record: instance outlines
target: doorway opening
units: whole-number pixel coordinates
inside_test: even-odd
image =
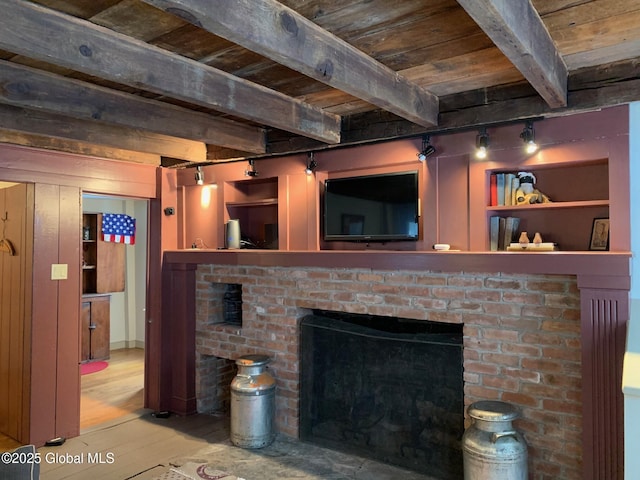
[[[81,432],[120,422],[144,413],[144,356],[145,341],[148,226],[149,201],[113,196],[83,193],[82,198],[82,255],[81,342],[81,363],[85,365],[97,362],[105,362],[107,367],[95,372],[81,375],[80,424]],[[135,236],[126,240],[109,238],[102,235],[102,226],[106,224],[108,215],[117,216],[118,220],[131,218],[135,223]]]

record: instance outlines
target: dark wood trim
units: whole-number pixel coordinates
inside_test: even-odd
[[[163,213],[166,207],[176,207],[178,200],[176,181],[177,170],[157,169],[156,180],[158,187],[158,196],[150,201],[149,225],[148,274],[147,303],[145,337],[145,376],[144,399],[145,407],[158,411],[169,409],[170,403],[167,399],[171,391],[171,379],[172,359],[164,354],[166,348],[171,348],[171,338],[166,328],[169,323],[163,322],[165,297],[162,293],[168,270],[163,269],[163,250],[177,248],[178,236],[177,215],[168,216]]]
[[[583,404],[583,480],[624,480],[624,398],[621,387],[627,328],[629,316],[629,289],[615,290],[602,286],[591,288],[581,288],[581,317]]]
[[[167,387],[170,394],[167,409],[180,415],[189,415],[197,412],[195,385],[195,277],[196,265],[174,264],[168,265],[163,277],[162,297],[163,301],[163,311],[173,312],[169,318],[163,316],[163,339],[162,358],[163,370],[170,371]],[[189,292],[186,296],[183,292]]]
[[[7,144],[0,144],[0,178],[5,181],[66,185],[80,188],[86,192],[111,194],[139,198],[155,198],[157,194],[155,179],[155,172],[160,168],[154,165],[140,164],[106,159]]]
[[[627,276],[631,273],[629,264],[631,256],[630,252],[547,252],[543,253],[519,252],[452,252],[348,251],[287,251],[265,250],[216,250],[184,249],[164,252],[164,261],[170,263],[217,264],[271,266],[338,267],[343,268],[400,269],[411,270],[497,272],[511,273],[592,275],[617,276]]]

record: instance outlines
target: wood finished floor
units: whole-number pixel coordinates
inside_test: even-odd
[[[140,416],[143,412],[144,358],[144,349],[122,349],[111,351],[108,368],[99,372],[81,376],[81,397],[80,430],[84,432],[99,425],[129,416]]]
[[[205,415],[196,415],[185,417],[172,416],[166,419],[155,418],[149,412],[141,416],[124,420],[109,426],[102,425],[67,441],[60,447],[43,447],[38,449],[43,459],[41,466],[41,480],[105,480],[121,479],[150,480],[168,471],[170,467],[169,460],[182,456],[189,456],[213,443],[228,440],[228,418]]]
[[[143,406],[144,360],[144,349],[123,349],[111,351],[108,368],[103,371],[81,376],[81,402],[80,423],[81,433],[89,431],[102,425],[140,416],[146,412]],[[21,446],[19,442],[5,435],[0,434],[0,451],[5,451]]]

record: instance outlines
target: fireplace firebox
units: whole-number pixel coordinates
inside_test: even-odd
[[[300,438],[305,441],[398,465],[443,480],[462,478],[462,455],[461,440],[464,428],[462,325],[317,310],[301,319],[301,351]]]

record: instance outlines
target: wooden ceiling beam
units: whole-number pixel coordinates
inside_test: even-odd
[[[340,142],[340,117],[275,91],[234,76],[222,71],[94,24],[24,0],[0,0],[0,5],[3,17],[3,26],[0,30],[0,47],[11,52],[113,81],[226,113],[332,144]]]
[[[0,129],[0,143],[5,143],[61,152],[65,152],[70,153],[93,157],[104,158],[115,160],[159,166],[162,164],[162,157],[156,154],[132,151],[101,145],[92,144],[78,141],[51,137],[47,135],[36,135],[29,133],[11,131]]]
[[[274,0],[149,0],[143,0],[147,3],[179,16],[184,19],[219,36],[308,76],[423,126],[438,125],[438,98],[434,95],[346,42],[320,27],[295,11]]]
[[[163,102],[125,93],[13,63],[0,60],[0,103],[40,110],[92,121],[99,121],[136,129],[146,130],[169,136],[183,138],[259,154],[266,152],[265,130],[203,113],[193,111]]]
[[[74,140],[87,143],[108,146],[120,149],[150,153],[162,156],[178,158],[192,162],[206,162],[206,145],[202,142],[176,138],[145,131],[97,122],[89,122],[70,117],[17,107],[0,103],[0,129],[31,134],[48,136],[61,139]]]
[[[516,67],[552,109],[567,106],[567,82],[568,74],[567,67],[544,24],[530,0],[515,1],[499,0],[458,0],[458,2],[495,44]]]
[[[569,77],[568,106],[558,109],[552,109],[527,82],[479,89],[463,93],[444,96],[440,99],[441,110],[439,127],[425,128],[381,110],[351,115],[343,118],[342,146],[352,146],[375,142],[422,135],[426,133],[437,134],[476,128],[490,124],[509,123],[536,117],[549,117],[574,114],[640,101],[640,77],[638,73],[639,57],[631,59],[582,69],[572,72]],[[282,132],[273,131],[268,135],[269,155],[278,156],[323,149],[327,146],[305,137],[291,137]],[[220,152],[214,161],[222,161],[224,152]],[[213,158],[209,150],[209,159]]]

